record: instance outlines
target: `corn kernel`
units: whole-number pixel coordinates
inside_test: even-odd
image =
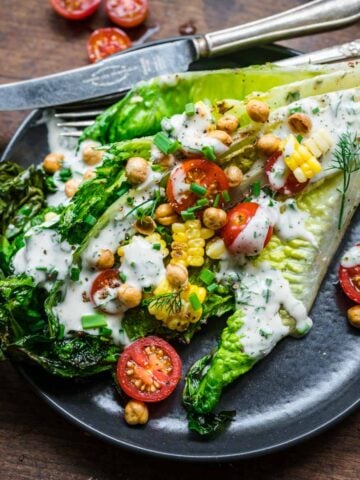
[[[225,245],[222,239],[218,237],[215,237],[207,244],[206,249],[206,253],[209,258],[216,260],[220,259],[226,254],[226,250]]]
[[[204,239],[205,240],[209,239],[213,237],[215,233],[214,230],[209,229],[204,227],[205,228],[201,228],[200,233],[200,237]]]

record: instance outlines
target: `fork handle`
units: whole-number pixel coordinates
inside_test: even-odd
[[[241,48],[245,48],[262,43],[270,43],[275,41],[343,27],[355,22],[360,19],[360,0],[315,0],[308,3],[278,14],[238,26],[206,34],[195,40],[199,57],[204,57],[228,53]]]

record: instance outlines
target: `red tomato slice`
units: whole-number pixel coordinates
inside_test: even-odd
[[[61,16],[69,20],[81,20],[93,14],[98,8],[101,3],[101,0],[50,0],[50,2],[55,11]]]
[[[101,28],[94,31],[90,36],[87,43],[88,57],[92,63],[96,62],[108,56],[131,47],[131,41],[125,32],[117,28]]]
[[[138,340],[125,348],[119,359],[117,366],[117,379],[120,386],[125,393],[130,397],[134,399],[146,402],[158,402],[168,397],[175,389],[181,378],[182,364],[180,357],[171,345],[163,339],[154,336],[150,336]]]
[[[234,242],[245,229],[250,221],[255,215],[259,207],[259,204],[252,202],[245,202],[238,205],[227,212],[228,218],[228,222],[219,233],[228,249],[234,253],[240,253],[237,248],[234,247]],[[249,245],[244,245],[244,249],[241,253],[250,254],[255,254],[252,252],[253,232],[247,243]],[[268,229],[262,248],[266,246],[272,235],[273,231],[273,227],[269,225]],[[255,252],[260,254],[260,251]]]
[[[148,4],[147,0],[106,0],[106,9],[111,21],[120,26],[125,28],[129,28],[137,26],[143,22],[147,16],[148,10]]]
[[[338,276],[339,274],[339,280],[342,288],[344,292],[350,299],[360,305],[360,264],[353,267],[345,267],[340,264],[339,271]],[[357,246],[360,246],[358,243]]]
[[[167,183],[166,193],[168,200],[175,210],[179,213],[195,204],[200,197],[190,190],[191,183],[195,183],[204,187],[207,189],[205,196],[209,201],[212,204],[217,194],[222,192],[228,190],[229,186],[225,173],[219,166],[210,161],[203,159],[192,159],[183,162],[173,170]],[[220,194],[220,200],[219,207],[224,203]]]
[[[90,293],[90,297],[95,307],[105,313],[112,314],[118,314],[121,310],[121,306],[117,299],[116,292],[121,284],[121,281],[119,277],[119,271],[116,269],[107,269],[98,274],[93,282]]]
[[[273,184],[269,175],[282,152],[276,152],[268,158],[265,166],[265,170],[270,186],[273,191],[276,191],[281,194],[288,195],[293,195],[303,190],[308,184],[309,180],[302,183],[297,180],[292,171],[289,170],[284,186],[280,188]]]

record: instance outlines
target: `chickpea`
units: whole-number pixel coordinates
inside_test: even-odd
[[[126,422],[130,425],[138,425],[138,424],[142,425],[147,423],[149,418],[149,413],[148,408],[146,404],[140,401],[134,400],[130,400],[126,405],[124,411],[124,418]]]
[[[288,117],[288,123],[290,127],[295,133],[306,134],[312,129],[312,122],[309,116],[303,113],[294,113]]]
[[[175,156],[171,154],[167,154],[169,155],[163,155],[157,162],[159,165],[165,168],[171,169],[175,164]]]
[[[139,233],[143,235],[150,235],[155,232],[156,225],[154,221],[151,216],[147,216],[145,217],[137,220],[134,225],[135,230]]]
[[[211,130],[213,131],[209,131],[208,134],[209,136],[218,140],[226,145],[231,145],[232,141],[233,141],[231,136],[226,132],[222,130]]]
[[[234,165],[232,165],[225,168],[224,172],[227,178],[229,185],[230,189],[236,187],[240,185],[243,179],[243,175],[241,169]]]
[[[218,208],[210,207],[204,211],[203,218],[203,222],[206,227],[213,230],[217,230],[221,228],[226,225],[227,221],[228,221],[226,212],[223,210]]]
[[[271,155],[280,149],[281,143],[281,139],[271,134],[267,134],[260,137],[257,142],[257,148],[259,152],[265,156],[269,156]]]
[[[104,151],[98,150],[93,146],[89,145],[89,146],[85,147],[82,153],[82,158],[84,162],[88,165],[92,166],[97,164],[101,162],[104,154]]]
[[[61,168],[64,159],[64,155],[60,153],[50,153],[45,157],[42,165],[47,174],[53,174]]]
[[[154,216],[156,221],[160,224],[166,226],[172,225],[174,223],[178,220],[178,217],[173,207],[169,203],[166,203],[159,205],[155,211],[155,215]]]
[[[128,159],[125,170],[129,182],[134,185],[142,183],[145,181],[148,175],[148,165],[145,159],[141,157],[132,157]]]
[[[268,105],[264,102],[254,99],[252,100],[251,100],[247,103],[246,108],[248,114],[251,119],[256,122],[263,123],[267,121],[269,116],[270,112]]]
[[[187,284],[188,280],[188,272],[187,268],[183,265],[179,263],[175,263],[173,264],[169,264],[166,268],[166,277],[168,281],[173,287],[178,288],[179,288]]]
[[[74,196],[78,189],[81,182],[79,180],[75,179],[69,179],[65,184],[65,193],[68,198],[72,198]]]
[[[360,329],[360,305],[356,305],[348,309],[347,314],[348,319],[351,325],[355,327]]]
[[[48,222],[57,219],[55,218],[59,218],[59,215],[57,213],[53,212],[49,212],[45,214],[44,218],[45,222]]]
[[[218,129],[227,131],[228,133],[232,133],[238,128],[239,124],[238,118],[234,115],[230,114],[225,114],[218,120],[217,125]]]
[[[98,257],[96,261],[96,267],[101,270],[112,268],[115,262],[115,258],[113,253],[111,250],[107,249],[101,249],[98,255]]]
[[[125,307],[129,308],[133,308],[139,305],[141,301],[142,297],[142,292],[136,287],[127,283],[123,283],[117,291],[117,295],[118,299]]]
[[[83,180],[90,180],[96,177],[96,174],[92,168],[89,168],[84,172],[83,176]]]

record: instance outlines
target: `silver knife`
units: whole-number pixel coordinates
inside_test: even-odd
[[[191,63],[201,58],[227,53],[257,44],[266,43],[338,28],[354,23],[360,19],[360,0],[315,0],[298,7],[266,18],[223,30],[196,37],[183,37],[170,39],[131,49],[92,65],[55,74],[10,84],[0,85],[0,110],[17,110],[39,108],[67,104],[87,100],[125,91],[141,80],[146,80],[159,75],[187,71]]]

